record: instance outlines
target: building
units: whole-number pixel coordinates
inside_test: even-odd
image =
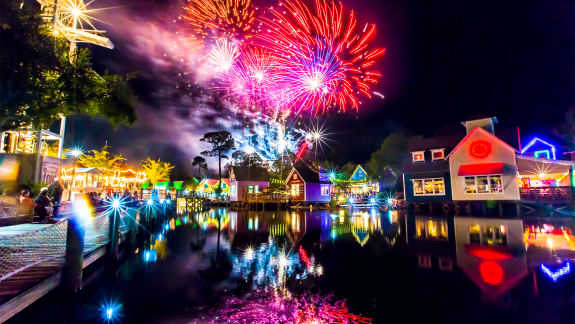
[[[327,173],[314,170],[306,166],[301,166],[299,167],[293,167],[290,173],[286,179],[285,184],[291,194],[291,200],[294,202],[317,203],[329,203],[331,199],[331,182]]]
[[[263,191],[263,189],[269,186],[270,181],[270,177],[267,169],[262,167],[252,166],[232,166],[230,173],[230,201],[242,201],[248,199],[248,194],[257,194]]]
[[[366,171],[361,165],[357,165],[357,166],[352,174],[349,179],[336,179],[335,175],[330,175],[329,179],[335,184],[332,187],[332,193],[334,197],[343,198],[347,198],[351,196],[358,195],[371,195],[375,194],[379,192],[379,184],[374,180],[369,177]],[[342,184],[347,184],[344,189],[336,187],[343,187],[341,186],[335,186],[339,183]]]
[[[64,182],[70,183],[73,177],[74,180],[71,184],[72,192],[71,199],[77,194],[81,193],[100,192],[104,187],[104,183],[108,184],[108,177],[104,177],[102,172],[96,168],[92,167],[93,168],[75,168],[75,173],[73,168],[68,169],[62,168],[60,177]],[[67,197],[68,193],[65,193],[65,197]]]
[[[197,187],[196,192],[202,195],[207,196],[215,195],[216,190],[220,181],[217,179],[208,179],[206,178],[201,180]],[[223,194],[227,195],[230,189],[229,178],[222,178],[222,184],[221,189]]]
[[[498,120],[494,117],[478,117],[471,120],[462,122],[464,128],[459,128],[463,133],[442,134],[431,138],[415,138],[410,140],[408,144],[409,153],[404,168],[404,188],[405,200],[409,203],[423,203],[473,201],[540,202],[569,203],[572,199],[572,172],[574,161],[556,160],[559,155],[554,146],[538,138],[532,140],[520,151],[519,134],[518,129],[504,129],[495,131],[494,125]]]

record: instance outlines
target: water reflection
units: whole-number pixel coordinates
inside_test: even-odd
[[[170,253],[178,254],[178,267],[185,266],[185,273],[199,274],[202,281],[209,283],[211,291],[218,295],[232,295],[238,298],[225,306],[236,305],[241,311],[277,308],[274,316],[294,316],[286,302],[301,298],[307,291],[336,292],[338,300],[347,299],[354,314],[387,316],[406,303],[429,303],[438,308],[454,304],[438,313],[447,314],[457,307],[459,315],[484,303],[510,309],[522,305],[525,319],[532,312],[548,312],[546,305],[571,305],[570,297],[574,292],[572,262],[575,257],[573,238],[573,220],[537,217],[518,219],[467,217],[448,215],[409,215],[396,211],[363,210],[313,211],[304,210],[262,211],[235,211],[216,209],[207,212],[179,209],[176,215],[164,219],[142,250],[157,255],[157,263],[168,262]],[[398,319],[409,323],[425,320],[424,314],[412,313]],[[561,319],[571,319],[563,306],[554,316]],[[266,316],[270,312],[255,311],[250,316]],[[233,318],[240,313],[227,314],[220,318]],[[385,293],[394,290],[393,299]],[[459,318],[451,322],[470,322]],[[310,301],[301,301],[298,308]]]

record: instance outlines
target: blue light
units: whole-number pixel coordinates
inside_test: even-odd
[[[148,199],[147,202],[147,204],[151,206],[153,204],[153,200],[152,199]]]
[[[335,178],[335,172],[334,174],[333,172],[329,174],[330,179],[331,178]]]
[[[164,199],[160,199],[160,203],[163,204],[165,203],[165,200]]]
[[[171,199],[168,198],[167,201],[168,205],[169,204],[171,203]]]
[[[165,227],[166,230],[170,229],[169,228],[169,224],[166,224]]]
[[[349,203],[353,203],[354,201],[354,199],[353,198],[349,198]]]
[[[120,201],[118,199],[114,199],[112,202],[112,207],[115,208],[119,208],[120,206]]]
[[[565,266],[557,270],[558,271],[553,272],[548,268],[545,265],[541,264],[541,268],[542,272],[552,279],[556,283],[558,278],[570,273],[570,264],[568,261]]]
[[[187,216],[183,218],[184,223],[186,224],[188,221],[188,217]]]
[[[187,189],[183,192],[186,194],[190,193],[189,192]]]
[[[388,199],[387,201],[389,205],[393,205],[394,202],[393,199]]]
[[[158,236],[158,240],[161,241],[162,239],[162,234],[159,234]]]
[[[370,201],[370,203],[375,204],[376,200],[373,198],[371,198]]]
[[[542,142],[542,143],[547,145],[551,148],[553,160],[556,160],[556,151],[555,146],[552,145],[547,142],[536,137],[532,139],[532,140],[529,144],[522,149],[521,154],[523,154],[534,144],[538,141]]]
[[[145,252],[144,255],[144,261],[147,262],[154,262],[157,260],[157,256],[155,248]]]
[[[112,308],[108,308],[106,311],[106,318],[109,320],[111,320],[113,316],[114,309]]]

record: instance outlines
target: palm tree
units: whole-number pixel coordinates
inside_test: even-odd
[[[196,156],[193,161],[192,164],[194,166],[198,165],[198,176],[202,177],[201,176],[201,169],[207,169],[208,167],[206,160],[202,157],[200,156]]]

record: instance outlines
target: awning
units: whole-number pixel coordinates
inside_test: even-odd
[[[483,164],[479,164],[461,165],[459,169],[458,176],[467,176],[486,175],[503,174],[504,163],[485,163]]]

